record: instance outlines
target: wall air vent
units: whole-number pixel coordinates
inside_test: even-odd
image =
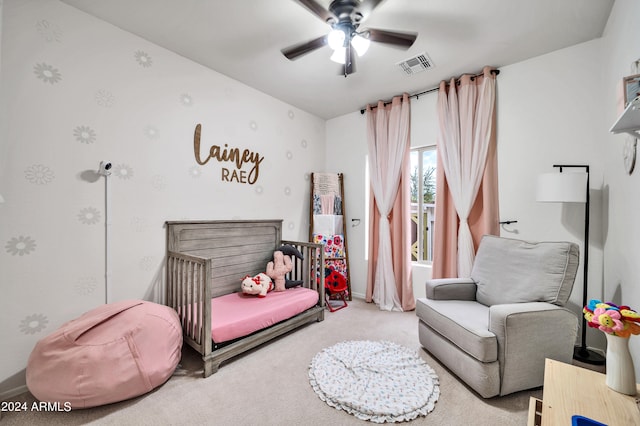
[[[434,67],[434,65],[430,57],[425,53],[421,53],[421,54],[398,63],[397,64],[406,74],[411,75],[430,69]]]

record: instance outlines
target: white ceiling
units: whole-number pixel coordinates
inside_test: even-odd
[[[419,33],[416,43],[407,51],[374,42],[365,56],[356,59],[356,73],[346,77],[339,75],[340,66],[329,60],[331,49],[326,46],[290,62],[281,53],[280,49],[327,34],[330,27],[294,0],[61,0],[64,2],[156,44],[306,111],[326,119],[359,110],[367,104],[405,92],[414,93],[437,86],[440,81],[465,73],[478,72],[486,65],[500,67],[602,36],[614,0],[384,0],[359,28],[367,27]],[[410,76],[406,74],[395,64],[423,52],[427,53],[435,64],[435,68]],[[316,0],[328,9],[330,0]]]

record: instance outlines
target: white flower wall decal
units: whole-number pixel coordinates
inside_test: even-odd
[[[153,62],[151,57],[145,52],[140,50],[139,50],[134,53],[134,56],[138,64],[145,68],[151,67]]]
[[[193,166],[189,168],[189,175],[193,178],[199,178],[202,174],[201,168],[197,166]]]
[[[251,130],[256,131],[258,127],[258,126],[256,122],[252,120],[251,122],[250,120],[249,126]]]
[[[288,116],[290,119],[294,119],[295,118],[295,114],[294,111],[290,110],[288,112]]]
[[[25,169],[25,177],[28,182],[39,185],[44,185],[52,182],[55,176],[54,172],[48,167],[44,165],[40,164],[35,164]]]
[[[284,193],[286,196],[290,196],[292,192],[291,188],[287,186],[287,187],[284,188]]]
[[[103,107],[109,108],[113,106],[115,102],[115,97],[110,91],[102,89],[95,93],[94,97],[97,104]]]
[[[145,127],[144,132],[145,136],[150,139],[157,139],[159,136],[159,131],[155,126],[149,125]]]
[[[302,148],[306,148],[308,145],[307,141],[305,140],[307,139],[303,139],[301,142],[301,144]]]
[[[56,24],[43,19],[36,23],[36,27],[37,31],[44,40],[48,42],[60,42],[61,40],[62,32],[59,26]]]
[[[114,167],[113,171],[113,175],[114,175],[121,179],[126,180],[130,179],[134,176],[134,172],[132,168],[129,166],[125,164],[119,164]]]
[[[94,277],[80,277],[77,281],[74,287],[75,293],[81,296],[85,296],[93,293],[97,287],[97,279]]]
[[[153,269],[154,264],[153,257],[149,256],[145,256],[140,260],[139,265],[140,269],[144,271],[149,271]]]
[[[141,232],[145,231],[147,224],[146,219],[141,217],[133,217],[131,220],[131,224],[134,228],[136,232]]]
[[[40,332],[46,328],[49,321],[44,315],[40,314],[33,314],[24,318],[19,325],[20,331],[26,335],[29,334],[29,335],[34,334]]]
[[[42,80],[46,83],[54,84],[58,82],[62,79],[61,73],[55,68],[45,63],[40,63],[35,65],[34,66],[34,73],[37,77],[37,78]]]
[[[156,175],[152,177],[152,187],[157,190],[164,190],[166,186],[166,177],[162,175]]]
[[[74,136],[77,141],[84,144],[90,144],[95,142],[96,138],[96,132],[91,128],[87,126],[77,126],[73,131]]]
[[[99,222],[101,215],[97,209],[93,207],[88,207],[80,210],[77,216],[80,223],[88,225],[93,225]]]
[[[5,245],[6,252],[14,256],[17,255],[22,256],[31,254],[36,248],[36,242],[31,237],[27,236],[18,236],[10,239]]]
[[[225,87],[224,91],[225,97],[229,100],[233,100],[237,98],[236,92],[233,88],[229,87]]]
[[[192,106],[193,104],[193,99],[191,95],[187,94],[182,94],[180,97],[180,102],[185,106]]]

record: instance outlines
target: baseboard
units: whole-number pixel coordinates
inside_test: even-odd
[[[15,388],[9,389],[0,393],[0,401],[5,401],[16,396],[29,391],[26,385],[22,385]]]
[[[366,297],[366,295],[361,293],[353,292],[352,293],[352,297],[354,298],[363,299],[363,301]]]

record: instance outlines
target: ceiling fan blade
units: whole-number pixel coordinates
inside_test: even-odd
[[[281,51],[286,58],[290,60],[294,60],[310,52],[327,45],[327,35],[324,35],[313,40],[295,45],[281,50]]]
[[[333,20],[338,21],[337,17],[331,12],[326,9],[315,1],[313,0],[295,0],[303,6],[308,10],[318,17],[324,21],[322,22],[327,22]]]
[[[407,49],[414,43],[418,35],[414,33],[407,33],[375,29],[368,29],[362,32],[367,34],[370,41],[394,45],[402,48]]]

